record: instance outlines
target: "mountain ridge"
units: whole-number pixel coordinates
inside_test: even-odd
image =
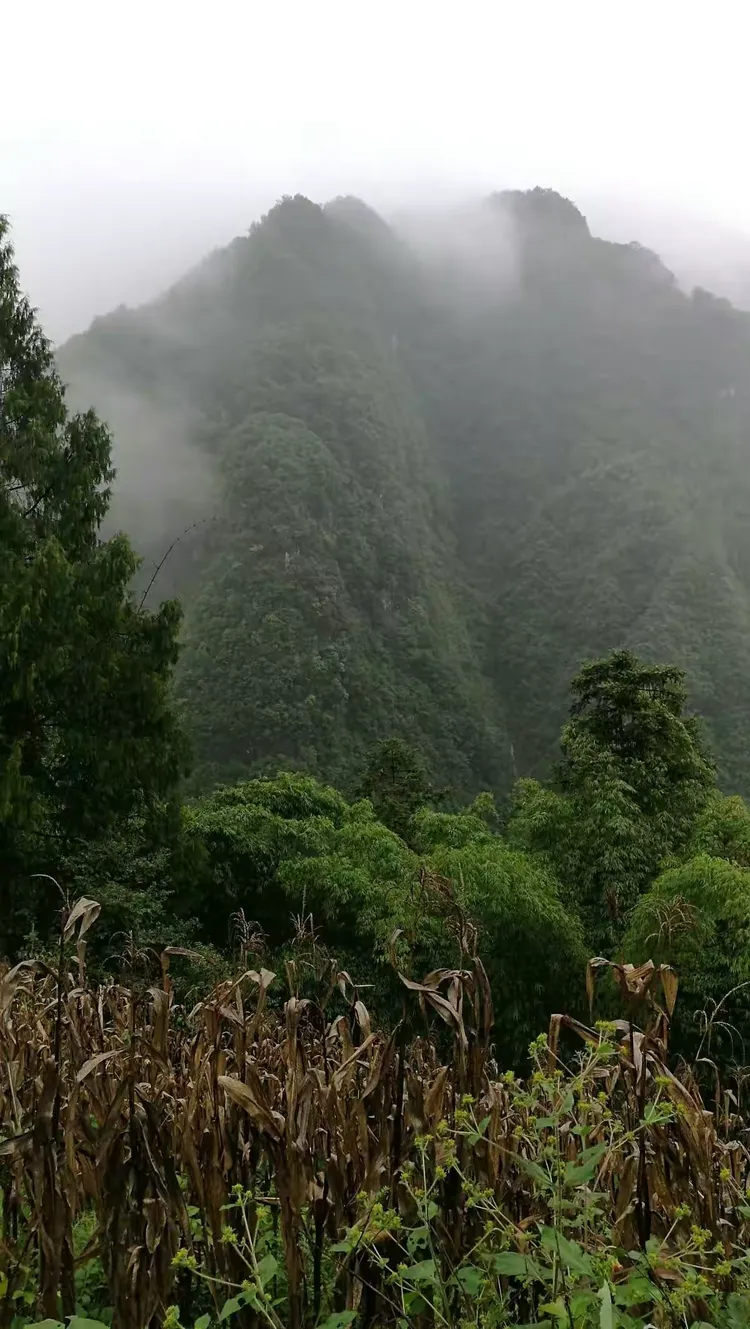
[[[284,200],[261,221],[151,306],[110,315],[60,350],[59,365],[77,400],[88,395],[107,417],[107,391],[136,399],[144,412],[178,409],[183,440],[164,476],[167,507],[146,522],[153,555],[182,518],[214,515],[207,527],[174,550],[162,589],[182,594],[187,614],[179,686],[197,742],[202,781],[286,764],[350,783],[369,743],[398,731],[422,750],[433,775],[466,793],[545,766],[553,754],[569,677],[581,659],[623,644],[688,667],[695,704],[705,715],[727,786],[750,787],[750,761],[745,754],[750,711],[742,664],[750,639],[750,546],[743,527],[750,406],[744,384],[750,355],[749,316],[703,291],[687,296],[658,256],[640,246],[599,241],[573,203],[546,189],[497,194],[465,218],[465,229],[424,239],[398,234],[360,200],[338,199],[322,207],[298,196]],[[118,504],[117,521],[138,527],[138,474],[134,494]],[[119,457],[127,459],[129,443],[113,417]],[[191,476],[183,504],[179,494],[184,465]]]

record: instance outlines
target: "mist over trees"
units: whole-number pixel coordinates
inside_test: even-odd
[[[4,219],[0,217],[0,718],[0,860],[5,881],[0,946],[38,921],[39,873],[46,871],[72,843],[99,836],[136,812],[148,818],[185,772],[187,749],[171,699],[170,683],[177,656],[178,605],[166,601],[154,613],[138,605],[129,586],[139,562],[123,534],[102,543],[98,528],[107,509],[111,476],[109,433],[92,412],[70,416],[52,354],[20,289]]]
[[[187,947],[198,967],[227,965],[234,932],[283,954],[291,920],[313,917],[348,964],[371,974],[378,1009],[394,1014],[387,964],[393,937],[412,972],[447,964],[468,926],[506,1012],[503,1045],[515,1056],[552,1008],[577,1001],[585,953],[647,955],[657,936],[665,964],[680,953],[688,993],[718,1001],[722,982],[743,984],[747,851],[746,761],[744,464],[748,317],[702,291],[687,297],[652,252],[595,240],[576,206],[547,190],[490,197],[474,217],[426,219],[398,234],[358,200],[285,199],[248,235],[209,259],[154,305],[105,317],[59,352],[60,373],[20,291],[7,240],[3,252],[3,541],[2,824],[8,899],[1,948],[15,956],[47,933],[56,912],[48,881],[91,892],[121,935]],[[96,385],[119,410],[124,483],[111,504],[111,436],[91,411],[71,412]],[[115,526],[138,530],[143,565]]]
[[[180,593],[186,614],[178,686],[196,740],[199,784],[290,764],[350,786],[373,742],[398,733],[420,750],[431,778],[464,793],[548,770],[564,714],[568,682],[581,661],[619,646],[687,669],[692,704],[705,718],[723,784],[748,789],[746,656],[750,625],[746,466],[749,316],[701,290],[687,295],[653,252],[594,238],[577,207],[548,190],[492,196],[474,210],[406,219],[397,233],[357,199],[338,199],[322,208],[301,197],[284,199],[266,218],[149,307],[107,315],[61,349],[58,362],[73,395],[119,410],[124,425],[115,459],[124,476],[113,513],[149,560],[157,563],[176,534],[198,521],[168,557],[152,594]]]
[[[59,355],[68,394],[20,285],[3,221],[0,241],[0,1324],[68,1329],[203,1329],[232,1320],[284,1329],[398,1329],[564,1323],[575,1329],[684,1324],[740,1329],[749,1322],[745,1048],[750,1032],[750,811],[737,791],[746,785],[744,462],[747,317],[701,291],[687,298],[653,253],[594,240],[574,204],[540,189],[491,199],[461,234],[444,224],[407,242],[356,200],[285,199],[259,226],[146,310],[106,317]],[[116,407],[124,481],[113,504],[113,438],[92,409],[74,410],[98,383]],[[138,532],[146,563],[116,527],[123,518]]]

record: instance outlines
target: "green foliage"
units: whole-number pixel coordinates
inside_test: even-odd
[[[417,752],[401,739],[393,738],[379,742],[370,754],[360,788],[361,795],[370,800],[377,816],[383,823],[404,839],[408,839],[411,819],[418,810],[433,800],[434,795],[423,764]]]
[[[213,1181],[225,1197],[210,1232],[204,1194],[191,1207],[191,1243],[175,1248],[163,1282],[175,1301],[163,1311],[163,1329],[211,1329],[247,1312],[266,1329],[315,1324],[320,1329],[345,1329],[372,1324],[417,1329],[428,1323],[448,1329],[512,1329],[520,1323],[580,1329],[648,1329],[652,1325],[689,1324],[745,1329],[750,1317],[750,1263],[743,1239],[748,1205],[731,1206],[720,1227],[692,1181],[695,1163],[724,1157],[699,1099],[652,1055],[642,1089],[615,1040],[616,1026],[602,1023],[573,1068],[555,1066],[555,1050],[543,1034],[529,1048],[533,1072],[525,1081],[510,1071],[482,1086],[480,1098],[449,1081],[457,1072],[446,1065],[423,1087],[415,1075],[409,1103],[422,1113],[399,1140],[398,1187],[391,1189],[366,1176],[343,1211],[331,1206],[326,1225],[302,1188],[286,1191],[284,1166],[259,1122],[256,1147],[264,1159],[263,1186],[228,1185],[217,1166]],[[649,1198],[649,1226],[644,1229],[639,1184],[627,1161],[639,1156],[670,1157],[671,1187]],[[217,1089],[257,1118],[275,1077],[265,1070],[249,1083],[221,1075]],[[741,1183],[728,1166],[706,1171],[712,1201],[742,1199]],[[338,1096],[358,1095],[362,1107],[384,1071],[382,1064],[370,1081],[339,1085]],[[112,1314],[97,1308],[102,1320],[68,1316],[67,1329],[106,1329]],[[312,1155],[324,1176],[340,1162],[335,1156]],[[356,1289],[353,1309],[338,1309],[343,1286]],[[507,1160],[500,1178],[488,1160],[497,1149]],[[309,1164],[304,1120],[296,1151]],[[60,1320],[35,1321],[36,1329],[65,1329]],[[276,1133],[284,1118],[264,1110]],[[165,1223],[175,1227],[178,1215],[168,1212]],[[355,1138],[351,1169],[362,1146]],[[190,1188],[189,1166],[180,1187]]]
[[[289,936],[291,905],[279,887],[278,874],[282,862],[298,857],[313,858],[326,852],[348,810],[345,800],[332,789],[321,785],[312,777],[285,773],[273,779],[263,778],[220,789],[184,810],[184,870],[180,890],[182,907],[198,916],[204,937],[226,945],[231,915],[242,909],[277,946]]]
[[[405,292],[416,282],[416,270],[376,217],[349,204],[323,210],[300,198],[285,200],[231,252],[213,299],[226,302],[226,317],[201,324],[201,445],[214,460],[221,499],[218,518],[204,544],[195,592],[186,596],[186,630],[179,685],[195,725],[202,783],[281,767],[305,769],[350,787],[374,742],[396,732],[425,755],[430,770],[469,788],[480,772],[493,780],[506,765],[499,704],[482,678],[475,631],[476,603],[461,578],[443,486],[433,471],[427,434],[403,357],[394,348],[407,313]]]
[[[740,796],[725,797],[714,789],[694,825],[688,849],[692,853],[705,853],[732,861],[743,867],[750,867],[750,810]]]
[[[601,660],[586,664],[570,683],[574,698],[570,718],[561,735],[563,758],[561,777],[563,788],[574,791],[589,779],[589,767],[604,757],[631,793],[635,804],[644,815],[659,821],[665,845],[681,849],[714,783],[714,766],[703,750],[699,720],[685,714],[687,695],[683,672],[673,666],[643,664],[631,652],[617,651]]]
[[[154,613],[139,608],[128,588],[138,562],[123,535],[103,543],[97,532],[108,506],[111,477],[109,434],[92,412],[69,417],[50,348],[20,290],[5,222],[0,218],[0,856],[10,888],[0,932],[0,950],[15,940],[30,920],[29,900],[23,898],[22,877],[32,870],[49,869],[55,858],[54,840],[70,843],[75,836],[91,836],[117,818],[170,793],[184,765],[184,752],[170,693],[171,674],[177,657],[178,607],[167,603]]]
[[[673,1221],[667,1230],[636,1244],[623,1242],[622,1215],[612,1226],[597,1191],[607,1173],[613,1149],[636,1152],[650,1127],[672,1123],[677,1115],[667,1097],[648,1104],[647,1114],[626,1125],[603,1104],[600,1088],[616,1053],[602,1026],[599,1040],[568,1078],[550,1067],[547,1040],[542,1036],[530,1046],[535,1072],[526,1085],[507,1072],[505,1111],[519,1115],[513,1134],[519,1165],[536,1197],[547,1206],[547,1220],[518,1227],[496,1196],[495,1187],[474,1174],[475,1152],[485,1146],[492,1117],[480,1116],[473,1095],[463,1095],[453,1112],[413,1139],[415,1156],[402,1167],[401,1206],[391,1208],[383,1191],[380,1196],[360,1195],[358,1216],[334,1251],[345,1260],[366,1257],[371,1279],[380,1286],[384,1312],[403,1329],[429,1321],[441,1325],[492,1329],[519,1324],[558,1323],[568,1329],[611,1329],[616,1323],[636,1329],[655,1323],[689,1322],[693,1305],[699,1303],[707,1325],[746,1325],[748,1312],[746,1252],[727,1260],[726,1245],[707,1228],[689,1222],[690,1205],[673,1202]],[[462,1245],[454,1236],[449,1259],[444,1246],[453,1214],[461,1214],[461,1226],[474,1228],[474,1240]],[[573,1131],[582,1138],[581,1152],[571,1162],[564,1143],[575,1103],[578,1114]],[[610,1123],[610,1141],[597,1139],[599,1125]]]
[[[427,854],[438,846],[460,849],[468,845],[498,843],[483,813],[486,807],[481,795],[475,802],[459,813],[442,813],[425,807],[415,816],[412,831],[415,847]],[[491,806],[494,810],[494,801]]]
[[[469,1075],[478,1042],[515,1061],[552,1012],[579,1008],[586,952],[674,966],[681,980],[673,1033],[702,1073],[743,1057],[750,1016],[750,812],[739,797],[723,797],[678,665],[651,664],[657,652],[691,665],[724,771],[747,783],[742,675],[750,625],[743,594],[750,572],[739,461],[750,415],[725,381],[743,374],[750,342],[745,315],[682,295],[653,255],[594,241],[577,209],[548,190],[491,200],[484,221],[513,229],[519,280],[511,298],[449,260],[439,281],[356,199],[320,208],[297,196],[150,310],[103,321],[66,354],[73,371],[93,359],[146,401],[164,388],[182,398],[219,489],[218,520],[177,563],[188,609],[179,668],[177,604],[148,611],[132,594],[138,561],[124,535],[102,539],[113,477],[109,434],[91,411],[70,416],[48,345],[20,293],[5,224],[0,218],[0,850],[6,891],[0,950],[43,956],[60,1034],[62,975],[74,945],[48,941],[61,890],[98,900],[107,928],[86,955],[95,978],[127,969],[132,999],[164,1040],[171,996],[215,994],[217,1021],[231,1017],[242,1073],[236,1093],[277,1142],[281,1117],[252,1097],[241,982],[257,985],[259,1021],[274,965],[294,987],[284,1018],[302,1028],[313,1058],[332,992],[349,1013],[326,1028],[319,1071],[298,1084],[338,1092],[371,1046],[392,1075],[408,1025],[405,990],[418,991],[424,1052],[460,1029],[455,1055]],[[620,1185],[645,1130],[673,1122],[666,1075],[653,1076],[654,1099],[618,1120],[589,1093],[616,1052],[604,1036],[566,1079],[544,1043],[531,1045],[537,1069],[525,1088],[509,1073],[503,1112],[524,1115],[501,1151],[528,1177],[544,1214],[521,1231],[461,1167],[489,1129],[470,1096],[413,1145],[418,1158],[399,1174],[400,1208],[369,1195],[347,1203],[351,1230],[334,1252],[375,1274],[397,1322],[498,1326],[526,1316],[577,1328],[702,1317],[733,1329],[747,1322],[745,1256],[728,1262],[703,1228],[639,1238],[641,1250],[622,1250],[593,1184],[616,1146]],[[276,1225],[257,1208],[255,1185],[236,1189],[220,1244],[237,1247],[247,1275],[194,1321],[197,1329],[243,1314],[282,1329],[283,1273]],[[610,651],[579,668],[554,781],[517,780],[506,827],[489,792],[460,811],[435,811],[437,777],[465,794],[547,764],[567,670],[590,649]],[[67,1283],[68,1329],[96,1329],[105,1268],[78,1253],[88,1272]],[[186,757],[170,689],[174,670],[201,757],[193,792],[233,779],[179,808],[172,800]],[[315,1309],[340,1304],[334,1263],[320,1264],[328,1200],[313,1188]],[[484,1223],[469,1253],[448,1262],[440,1252],[449,1221],[479,1209]],[[17,1310],[35,1303],[30,1270],[20,1264],[15,1292]],[[353,1324],[359,1311],[332,1309],[323,1329]],[[360,986],[387,1029],[372,1038]],[[184,1249],[174,1267],[202,1279],[196,1255]],[[328,1050],[341,1037],[339,1080],[329,1080]],[[24,965],[6,980],[9,1001],[32,969]],[[183,1306],[165,1309],[164,1329],[180,1329]],[[161,952],[163,988],[147,988]],[[641,1213],[642,1191],[615,1218]],[[323,778],[359,793],[352,803]],[[585,1146],[594,1125],[607,1139]]]
[[[279,879],[291,903],[304,903],[333,945],[350,955],[359,952],[359,965],[384,957],[389,939],[396,928],[402,928],[415,940],[419,922],[415,916],[412,888],[418,865],[417,858],[394,832],[374,819],[368,808],[355,805],[354,812],[330,837],[325,851],[315,858],[297,854],[281,865]]]
[[[694,1048],[696,1034],[702,1034],[712,1054],[724,1061],[746,1061],[741,1039],[750,1032],[750,912],[750,870],[733,861],[703,852],[664,872],[641,898],[632,915],[623,942],[623,952],[634,962],[651,958],[671,964],[680,976],[683,998],[679,1014],[682,1037]]]
[[[465,565],[484,595],[489,625],[490,667],[504,700],[519,773],[537,772],[551,757],[564,708],[568,680],[582,657],[600,657],[614,646],[628,646],[649,660],[670,660],[688,672],[694,706],[706,716],[723,783],[746,791],[747,694],[742,682],[749,625],[746,595],[749,573],[743,445],[749,421],[748,400],[741,388],[750,347],[750,321],[744,312],[686,296],[656,256],[638,246],[607,244],[589,234],[584,218],[567,201],[533,190],[522,199],[499,197],[484,207],[485,226],[514,257],[513,282],[483,283],[483,302],[467,293],[466,273],[457,272],[456,283],[464,298],[460,329],[451,309],[434,322],[428,358],[430,421],[450,470]]]
[[[340,964],[375,985],[369,1003],[390,1017],[399,1011],[389,965],[394,937],[401,967],[413,974],[461,962],[461,917],[479,928],[479,951],[491,979],[499,1016],[498,1037],[508,1055],[521,1053],[534,1027],[578,992],[585,959],[580,927],[574,914],[564,907],[557,884],[547,866],[510,846],[490,828],[495,815],[492,800],[480,799],[460,815],[422,809],[410,818],[410,845],[376,817],[369,800],[349,804],[338,794],[307,776],[286,774],[273,779],[259,779],[216,791],[185,811],[187,875],[177,893],[184,909],[200,920],[200,936],[219,945],[226,944],[228,919],[239,912],[259,930],[273,954],[287,945],[295,920],[312,919]]]
[[[435,932],[433,957],[449,965],[456,960],[456,944],[461,934],[460,917],[469,920],[478,930],[478,950],[490,979],[498,1021],[498,1036],[506,1058],[522,1057],[531,1028],[555,1010],[578,1006],[585,955],[581,927],[574,913],[564,907],[557,882],[544,863],[523,853],[492,832],[473,807],[463,814],[453,815],[424,810],[415,817],[415,843],[425,850],[430,871],[450,884],[450,895],[442,907],[433,906],[438,917],[442,911],[446,921]]]
[[[571,717],[560,736],[563,759],[558,775],[559,793],[527,780],[518,786],[509,833],[512,842],[543,854],[563,884],[567,899],[577,901],[590,947],[601,953],[610,952],[620,939],[629,912],[657,874],[663,861],[684,851],[713,789],[714,769],[704,751],[696,718],[684,715],[686,695],[682,673],[673,667],[647,665],[628,652],[620,651],[584,666],[573,680]]]
[[[184,403],[188,434],[211,470],[217,520],[175,556],[175,582],[184,587],[186,615],[177,683],[200,755],[190,803],[177,821],[167,806],[182,759],[168,683],[177,657],[177,608],[144,612],[128,592],[137,563],[125,539],[100,540],[112,480],[108,436],[92,414],[68,417],[48,348],[20,296],[6,243],[0,268],[3,504],[0,617],[7,649],[0,657],[0,839],[16,885],[4,927],[12,946],[51,918],[55,888],[43,879],[27,890],[30,867],[93,888],[116,927],[156,947],[165,940],[230,949],[238,932],[280,957],[294,927],[323,926],[332,950],[379,982],[392,943],[404,967],[455,963],[472,926],[513,1046],[568,992],[584,948],[609,955],[663,943],[646,916],[686,890],[704,952],[682,940],[688,987],[702,1001],[745,972],[724,930],[744,936],[740,913],[750,845],[750,818],[741,800],[721,798],[697,720],[690,714],[682,666],[686,662],[725,776],[746,780],[744,665],[750,626],[742,591],[750,574],[740,461],[750,414],[739,390],[750,344],[747,317],[703,297],[688,300],[653,254],[594,240],[576,207],[547,190],[491,198],[476,223],[494,252],[512,239],[515,283],[483,281],[458,247],[430,266],[356,199],[320,208],[300,197],[284,199],[261,223],[148,309],[104,318],[60,355],[73,384],[105,377],[145,405],[170,398]],[[548,767],[568,676],[582,655],[603,652],[573,677],[573,700],[555,780],[517,780],[505,832],[489,795],[459,813],[431,811],[438,779],[462,798],[488,786],[504,796],[514,774]],[[353,804],[322,780],[366,796]]]
[[[303,768],[350,789],[374,743],[397,733],[422,754],[431,779],[450,784],[461,797],[545,770],[553,755],[571,675],[581,661],[626,645],[647,660],[669,660],[689,672],[695,705],[706,717],[723,784],[750,789],[745,736],[750,720],[744,677],[750,630],[745,444],[750,418],[745,382],[750,344],[750,316],[704,294],[689,297],[649,250],[597,240],[574,204],[547,189],[497,195],[460,219],[432,261],[418,238],[411,247],[363,204],[348,198],[321,209],[302,197],[285,198],[255,227],[144,310],[114,312],[60,351],[60,364],[73,389],[117,408],[124,396],[147,417],[178,401],[180,425],[216,483],[196,486],[191,518],[216,516],[202,535],[177,546],[162,575],[183,594],[187,618],[179,685],[199,750],[198,788],[277,767]],[[122,496],[121,516],[159,557],[179,529],[167,483],[162,517],[144,531],[139,493]]]

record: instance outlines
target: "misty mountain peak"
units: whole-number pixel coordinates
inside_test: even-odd
[[[507,190],[491,195],[489,203],[499,206],[524,228],[564,230],[588,236],[590,232],[586,219],[573,202],[551,189],[536,187],[529,190]]]
[[[375,210],[358,197],[354,195],[337,196],[324,205],[325,214],[355,227],[363,232],[379,236],[390,234],[390,229],[386,223]]]
[[[553,752],[575,663],[621,645],[688,668],[726,781],[750,788],[750,700],[743,682],[750,639],[750,552],[747,465],[750,405],[743,390],[750,362],[750,318],[698,292],[691,301],[653,251],[594,238],[579,208],[552,190],[536,188],[420,213],[389,229],[360,199],[341,198],[322,208],[301,195],[282,199],[260,224],[151,307],[106,319],[58,353],[63,377],[115,425],[118,516],[155,567],[179,537],[154,594],[180,593],[186,612],[179,682],[206,780],[291,763],[335,780],[348,781],[365,751],[383,734],[402,733],[455,788],[504,787],[511,770],[537,772]]]
[[[291,236],[297,233],[301,234],[311,225],[319,225],[323,219],[323,208],[302,194],[283,196],[258,223],[254,223],[250,233],[264,229],[276,229]]]

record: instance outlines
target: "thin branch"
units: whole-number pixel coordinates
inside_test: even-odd
[[[193,523],[184,530],[177,536],[173,540],[157,565],[151,578],[144,592],[139,605],[139,609],[142,609],[155,581],[164,565],[174,549],[188,533],[207,522],[215,520],[215,517],[211,516],[200,520]]]

